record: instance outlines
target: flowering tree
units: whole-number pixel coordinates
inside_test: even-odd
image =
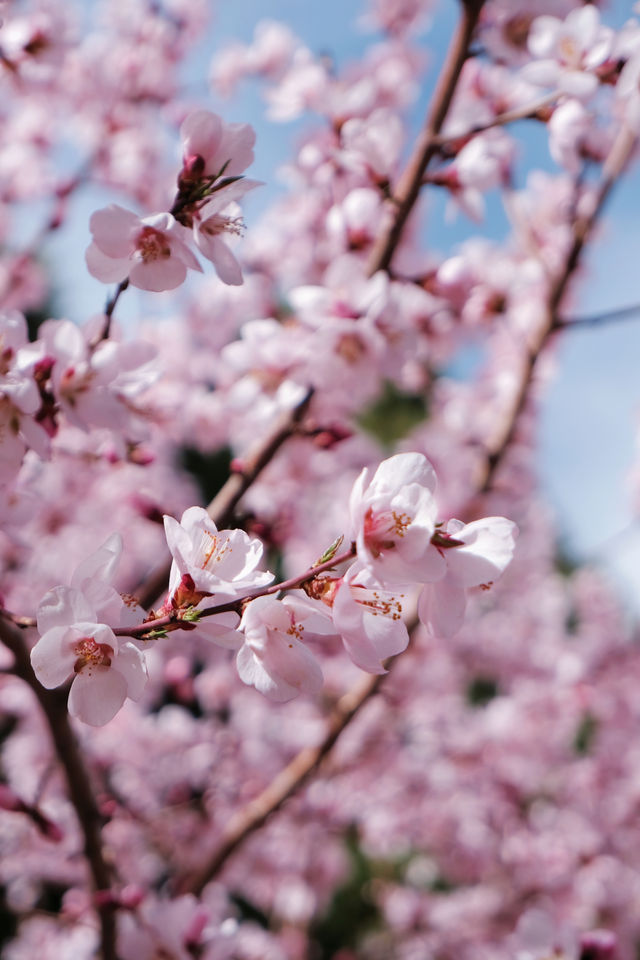
[[[211,48],[210,93],[228,96],[249,78],[260,80],[273,122],[303,118],[308,126],[287,171],[287,188],[256,222],[245,224],[241,203],[264,184],[247,173],[261,153],[252,126],[219,115],[183,88],[185,65],[210,24],[207,0],[94,4],[89,12],[40,0],[1,4],[0,295],[1,722],[0,727],[0,936],[6,960],[101,957],[105,960],[354,960],[366,958],[633,960],[640,940],[637,737],[640,655],[618,601],[596,571],[560,564],[554,520],[538,489],[535,417],[556,342],[581,322],[571,314],[576,278],[612,190],[632,165],[640,123],[640,21],[615,30],[595,4],[575,0],[459,0],[458,21],[435,84],[427,80],[425,22],[440,15],[434,0],[368,0],[363,15],[373,35],[359,62],[335,65],[278,21],[258,22],[252,43]],[[79,325],[58,316],[44,253],[53,240],[106,288],[106,305]],[[436,251],[426,238],[435,196],[469,222],[468,238],[456,249]],[[544,136],[550,160],[536,171],[527,153],[531,125]],[[501,243],[482,236],[498,203],[509,224]],[[461,381],[450,374],[457,358],[470,348],[478,358],[474,374]],[[118,318],[133,288],[142,307],[134,324]],[[86,223],[85,261],[72,240],[79,210]],[[429,93],[427,117],[415,134],[416,105]],[[107,205],[87,208],[98,187]]]

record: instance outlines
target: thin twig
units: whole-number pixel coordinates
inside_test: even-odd
[[[469,54],[469,47],[484,0],[468,0],[462,3],[463,11],[451,43],[435,89],[424,127],[417,141],[413,152],[393,192],[394,212],[389,226],[379,237],[373,248],[369,263],[368,271],[371,276],[378,271],[388,269],[408,218],[418,197],[427,166],[439,149],[438,137],[453,98],[463,66]]]
[[[286,440],[294,434],[307,411],[314,391],[309,389],[303,399],[291,410],[282,415],[271,434],[258,446],[242,465],[241,469],[236,469],[206,509],[218,528],[224,528],[232,520],[234,510],[241,498],[272,459]],[[132,591],[139,600],[141,606],[147,609],[152,605],[166,588],[171,564],[166,563],[140,585]]]
[[[597,327],[602,325],[627,319],[632,319],[640,316],[640,304],[636,304],[625,307],[615,309],[596,314],[563,319],[558,317],[554,324],[554,330],[569,330],[578,327]]]
[[[119,283],[115,291],[107,301],[104,312],[104,323],[101,332],[92,341],[89,348],[94,349],[103,340],[105,340],[109,338],[112,319],[115,308],[121,295],[130,286],[128,277]]]
[[[17,627],[0,618],[0,639],[13,655],[15,663],[15,674],[29,685],[39,702],[49,727],[56,754],[65,773],[71,802],[76,812],[84,840],[84,850],[91,874],[95,892],[108,891],[112,882],[111,872],[104,857],[101,840],[101,818],[77,739],[70,724],[65,695],[58,691],[47,690],[39,683],[33,671],[28,650],[23,635]],[[102,960],[116,960],[116,941],[115,918],[112,906],[106,903],[97,905],[100,919]]]
[[[239,598],[197,611],[199,615],[199,620],[220,614],[233,611],[240,612],[244,604],[259,597],[273,595],[280,592],[297,588],[321,574],[331,570],[353,558],[356,553],[355,542],[348,550],[322,563],[309,568],[299,575],[269,586],[257,589]],[[149,619],[138,625],[130,627],[117,627],[112,629],[115,636],[143,637],[147,634],[170,627],[174,629],[192,629],[198,620],[186,620],[181,618],[180,611],[173,611],[165,616]]]

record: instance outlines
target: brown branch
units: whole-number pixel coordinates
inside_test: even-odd
[[[227,526],[232,520],[234,511],[241,498],[272,459],[287,439],[293,435],[306,414],[314,392],[310,388],[303,399],[291,410],[282,415],[271,434],[259,445],[242,465],[241,469],[236,469],[207,508],[208,513],[219,528]],[[166,587],[170,569],[170,563],[164,564],[133,592],[137,596],[142,607],[149,608],[157,599]]]
[[[394,211],[390,225],[379,237],[371,253],[368,269],[370,275],[389,268],[396,248],[399,242],[406,222],[419,195],[424,175],[428,164],[440,148],[438,137],[453,98],[463,66],[469,54],[469,47],[484,0],[463,0],[461,16],[454,34],[434,92],[424,127],[417,141],[413,152],[393,192]]]
[[[363,705],[377,692],[384,675],[365,675],[356,686],[339,700],[329,717],[324,738],[319,745],[302,749],[285,768],[276,776],[260,794],[239,811],[227,824],[215,851],[202,868],[177,880],[176,893],[192,892],[198,896],[219,871],[227,860],[244,840],[262,826],[270,815],[281,807],[286,800],[293,795],[317,768],[330,751],[340,735]]]
[[[94,350],[102,340],[109,339],[111,324],[115,308],[121,295],[130,286],[128,277],[119,283],[113,294],[109,297],[105,306],[104,315],[104,323],[102,329],[99,334],[94,337],[90,344],[90,349]]]
[[[548,301],[546,318],[527,348],[524,369],[512,406],[492,441],[488,445],[475,487],[479,494],[486,494],[491,488],[495,474],[513,440],[520,415],[525,405],[534,371],[539,357],[552,334],[561,326],[565,329],[567,325],[558,319],[558,308],[580,261],[582,252],[604,208],[612,189],[630,159],[636,143],[636,135],[627,127],[623,125],[605,162],[601,179],[592,211],[588,216],[580,217],[575,221],[571,246],[563,268],[552,282]]]
[[[353,558],[356,554],[356,546],[353,542],[349,549],[320,564],[307,568],[303,573],[271,585],[254,590],[235,599],[196,611],[198,619],[185,619],[183,609],[172,610],[164,616],[150,618],[137,625],[128,627],[112,627],[113,632],[116,636],[149,638],[149,634],[156,636],[159,630],[193,629],[194,625],[206,618],[229,612],[241,613],[246,602],[265,596],[271,596],[281,592],[297,588],[313,580],[319,575],[329,571]],[[449,544],[456,543],[449,538]]]
[[[65,696],[61,691],[46,690],[36,678],[31,665],[29,653],[22,633],[14,626],[0,617],[0,639],[13,655],[15,663],[15,674],[29,685],[39,702],[48,724],[57,757],[64,771],[67,782],[70,800],[76,812],[84,840],[84,851],[89,867],[95,894],[110,890],[112,880],[111,872],[104,857],[101,840],[101,829],[102,819],[96,804],[88,773],[83,762],[79,745],[70,723]],[[116,940],[115,917],[111,903],[99,904],[98,909],[100,919],[102,960],[116,960]]]

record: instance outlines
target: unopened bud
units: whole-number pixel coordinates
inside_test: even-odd
[[[205,168],[205,162],[203,157],[199,155],[194,155],[185,158],[182,169],[179,174],[178,179],[178,185],[179,189],[197,182],[201,179]]]
[[[615,960],[617,948],[617,937],[612,931],[604,929],[597,929],[584,934],[581,938],[580,943],[580,952],[579,956],[580,960]]]

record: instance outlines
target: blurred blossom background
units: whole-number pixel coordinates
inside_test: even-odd
[[[196,632],[174,633],[144,648],[151,677],[144,693],[102,728],[71,723],[90,775],[113,881],[101,887],[85,868],[86,841],[39,708],[3,653],[0,788],[0,940],[8,960],[90,960],[99,954],[106,924],[117,922],[118,960],[614,960],[640,957],[640,718],[637,616],[640,611],[640,172],[637,157],[616,186],[561,306],[563,319],[594,320],[562,333],[542,358],[514,458],[499,465],[507,481],[487,493],[491,511],[512,517],[522,528],[513,564],[491,591],[475,591],[466,624],[454,639],[436,638],[420,627],[377,694],[374,685],[332,749],[331,724],[363,678],[337,638],[309,644],[322,665],[325,685],[317,695],[274,704],[238,678],[232,655]],[[3,257],[35,245],[40,278],[21,307],[35,326],[50,316],[94,324],[112,290],[92,276],[84,262],[93,212],[114,202],[142,214],[170,205],[183,159],[178,131],[189,112],[201,107],[256,130],[255,160],[246,173],[264,184],[242,199],[244,234],[234,249],[250,263],[243,288],[219,283],[209,263],[176,291],[155,294],[129,286],[114,313],[125,340],[157,344],[162,368],[143,412],[134,389],[123,404],[136,438],[73,422],[54,434],[52,462],[19,452],[27,497],[18,504],[7,495],[2,594],[12,609],[33,615],[44,592],[72,573],[115,529],[125,540],[116,584],[127,593],[148,582],[158,557],[167,555],[161,518],[209,501],[247,452],[300,397],[294,375],[327,375],[313,402],[320,435],[292,436],[243,501],[236,521],[265,544],[265,564],[282,578],[307,567],[348,524],[350,491],[360,471],[399,450],[418,449],[437,464],[439,506],[448,517],[472,495],[464,486],[484,437],[482,415],[499,406],[501,373],[508,384],[531,317],[496,302],[474,321],[461,312],[508,274],[497,250],[512,235],[513,193],[530,190],[531,211],[552,221],[560,166],[550,154],[547,123],[524,118],[505,128],[514,139],[510,188],[483,190],[484,211],[436,179],[423,193],[414,231],[420,295],[429,294],[428,271],[459,256],[478,273],[461,306],[445,304],[442,331],[426,307],[415,339],[424,353],[408,359],[389,388],[395,355],[373,320],[380,368],[355,351],[345,356],[308,332],[354,316],[336,299],[334,315],[297,286],[320,283],[327,249],[359,263],[366,287],[367,218],[350,247],[329,201],[315,232],[275,205],[291,194],[304,212],[305,181],[314,200],[333,189],[319,157],[336,149],[341,124],[290,104],[305,92],[235,74],[245,50],[271,24],[283,22],[337,82],[360,60],[396,44],[421,81],[410,94],[401,169],[422,126],[462,6],[452,0],[406,0],[406,8],[423,11],[409,38],[385,35],[380,21],[405,0],[166,0],[162,2],[95,0],[74,8],[75,32],[60,55],[71,68],[55,116],[46,114],[59,63],[28,111],[4,100],[0,175],[17,193],[4,217]],[[276,811],[215,863],[232,825],[308,750],[329,755]],[[61,176],[77,176],[61,228],[39,233],[51,212],[47,170],[26,164],[14,122]],[[69,8],[28,0],[0,5],[5,21],[42,13],[64,21]],[[577,0],[516,0],[529,26],[539,12],[563,16],[584,6]],[[623,0],[598,3],[601,21],[619,32],[635,9]],[[401,294],[389,326],[400,342],[415,319]],[[502,320],[503,313],[508,370],[491,368]],[[487,16],[511,15],[510,0],[487,0]],[[581,174],[597,184],[602,164],[591,160]],[[7,88],[20,105],[20,78],[5,76]],[[145,95],[131,94],[147,66]],[[486,360],[491,370],[485,394],[479,375]]]

